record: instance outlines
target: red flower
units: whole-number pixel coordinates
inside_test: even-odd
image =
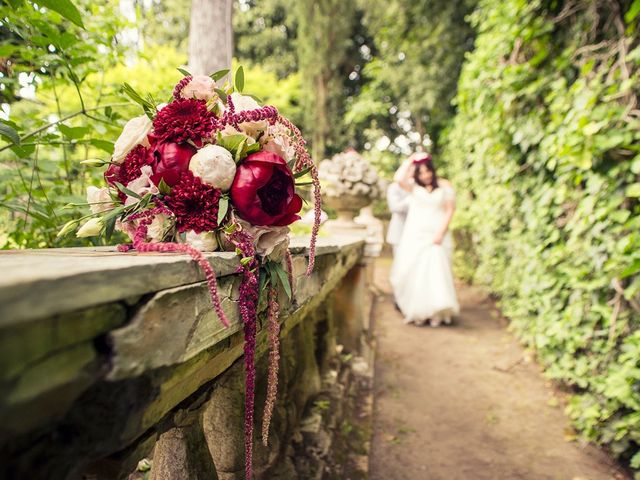
[[[153,172],[151,179],[155,185],[159,185],[162,178],[168,186],[174,186],[180,179],[182,173],[188,171],[191,158],[196,153],[197,149],[188,143],[177,143],[160,141],[155,135],[150,135],[149,138],[151,142],[151,152]]]
[[[203,138],[211,136],[213,129],[213,123],[216,117],[212,112],[208,111],[205,101],[194,99],[178,99],[168,104],[158,112],[153,122],[154,133],[160,140],[181,143],[191,140],[196,144],[200,145]]]
[[[129,152],[121,164],[112,163],[107,169],[104,174],[104,178],[109,185],[114,186],[117,181],[124,186],[141,175],[141,167],[145,165],[152,165],[153,158],[149,149],[139,144]],[[118,191],[119,198],[124,202],[126,195],[120,191]]]
[[[217,221],[219,202],[221,191],[203,183],[189,171],[183,173],[166,200],[166,204],[175,215],[178,232],[193,230],[198,233],[214,230],[218,226]]]
[[[249,155],[238,167],[230,192],[231,200],[238,214],[252,225],[273,226],[286,226],[301,218],[297,214],[302,206],[302,200],[295,192],[293,176],[285,160],[276,154],[268,151],[262,151]]]

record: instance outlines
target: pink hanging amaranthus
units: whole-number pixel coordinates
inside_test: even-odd
[[[239,290],[239,308],[244,330],[245,392],[244,432],[245,454],[245,479],[250,480],[252,476],[253,429],[255,390],[255,380],[256,376],[255,365],[256,336],[257,328],[257,308],[259,293],[259,288],[257,275],[258,263],[255,256],[255,250],[252,236],[238,228],[229,236],[230,240],[236,247],[242,258],[238,273],[242,273],[242,279]]]
[[[269,429],[277,395],[279,363],[280,358],[279,347],[280,349],[279,335],[280,331],[279,316],[279,306],[277,300],[277,292],[274,286],[270,284],[268,295],[268,311],[267,315],[268,327],[268,337],[270,347],[268,369],[268,379],[267,392],[264,409],[262,431],[262,441],[264,446],[268,445]]]

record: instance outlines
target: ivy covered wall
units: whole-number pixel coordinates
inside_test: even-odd
[[[640,72],[639,22],[640,0],[482,0],[471,20],[478,33],[474,51],[468,55],[460,79],[457,99],[458,113],[448,132],[442,162],[460,193],[455,228],[460,238],[456,272],[467,279],[486,285],[500,297],[501,306],[518,336],[536,352],[549,377],[571,387],[574,393],[567,410],[578,430],[592,440],[609,447],[613,453],[640,469],[640,140]]]

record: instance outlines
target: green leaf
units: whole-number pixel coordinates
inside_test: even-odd
[[[285,271],[279,263],[273,263],[272,268],[275,272],[287,295],[290,301],[292,298],[292,292],[287,273]]]
[[[210,75],[211,78],[216,82],[221,79],[228,74],[230,70],[228,69],[222,69]]]
[[[82,28],[84,28],[80,12],[70,0],[38,0],[36,4],[47,8],[58,13],[65,18]]]
[[[127,195],[138,199],[141,200],[142,198],[140,195],[127,188],[120,183],[118,182],[114,182],[118,189]]]
[[[229,151],[235,157],[236,153],[243,143],[247,141],[247,136],[243,134],[237,134],[233,135],[223,136],[220,133],[217,138],[217,144],[222,147]]]
[[[294,178],[299,178],[305,175],[311,171],[312,167],[308,167],[306,168],[293,174]]]
[[[24,4],[24,0],[8,0],[8,2],[12,9],[14,9],[14,10],[23,6]]]
[[[112,154],[114,149],[114,143],[106,140],[96,139],[91,139],[89,143],[95,147],[109,154]]]
[[[218,226],[220,226],[225,218],[228,211],[229,203],[229,197],[225,196],[222,196],[219,201],[218,210],[217,222]]]
[[[622,272],[619,276],[623,279],[640,272],[640,259],[637,259],[630,265],[624,270]]]
[[[171,187],[165,182],[164,178],[161,178],[161,179],[158,186],[159,192],[164,195],[167,195],[171,193]]]
[[[124,83],[122,89],[123,93],[130,97],[133,101],[141,105],[144,109],[154,109],[154,113],[155,111],[153,104],[146,100],[131,87],[128,83]]]
[[[640,13],[640,0],[635,0],[625,15],[625,21],[629,24],[631,24],[636,18]]]
[[[82,138],[86,135],[91,131],[91,127],[69,127],[63,124],[58,124],[58,128],[63,135],[67,138],[73,140]]]
[[[192,76],[191,73],[186,70],[181,68],[177,68],[177,70],[185,76]]]
[[[105,236],[107,241],[109,241],[110,240],[116,225],[117,218],[118,217],[114,216],[105,221]]]
[[[244,86],[245,81],[244,76],[244,70],[242,66],[240,66],[236,71],[234,82],[235,89],[239,92],[242,93]]]
[[[0,135],[16,145],[20,145],[20,137],[16,130],[9,126],[3,123],[0,123]]]
[[[261,104],[263,103],[263,100],[259,97],[256,96],[252,94],[247,94],[247,96],[251,97],[253,99],[257,102]]]
[[[244,150],[245,157],[253,153],[260,151],[261,145],[257,142],[245,147],[245,152]]]
[[[640,183],[635,183],[630,185],[629,185],[626,190],[626,196],[636,198],[640,197]]]
[[[217,88],[214,89],[214,90],[219,96],[222,101],[226,103],[227,101],[227,97],[228,97],[225,91],[221,89]]]
[[[30,145],[20,146],[14,145],[9,148],[20,158],[22,158],[26,159],[31,157],[35,151],[35,145]]]
[[[246,137],[242,139],[241,143],[237,146],[235,154],[235,162],[238,163],[245,157],[243,155],[246,145],[247,138]]]

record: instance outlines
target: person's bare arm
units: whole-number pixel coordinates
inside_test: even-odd
[[[414,181],[413,179],[415,170],[415,166],[412,162],[406,170],[404,176],[400,179],[399,183],[402,188],[407,191],[411,191],[414,185]]]

